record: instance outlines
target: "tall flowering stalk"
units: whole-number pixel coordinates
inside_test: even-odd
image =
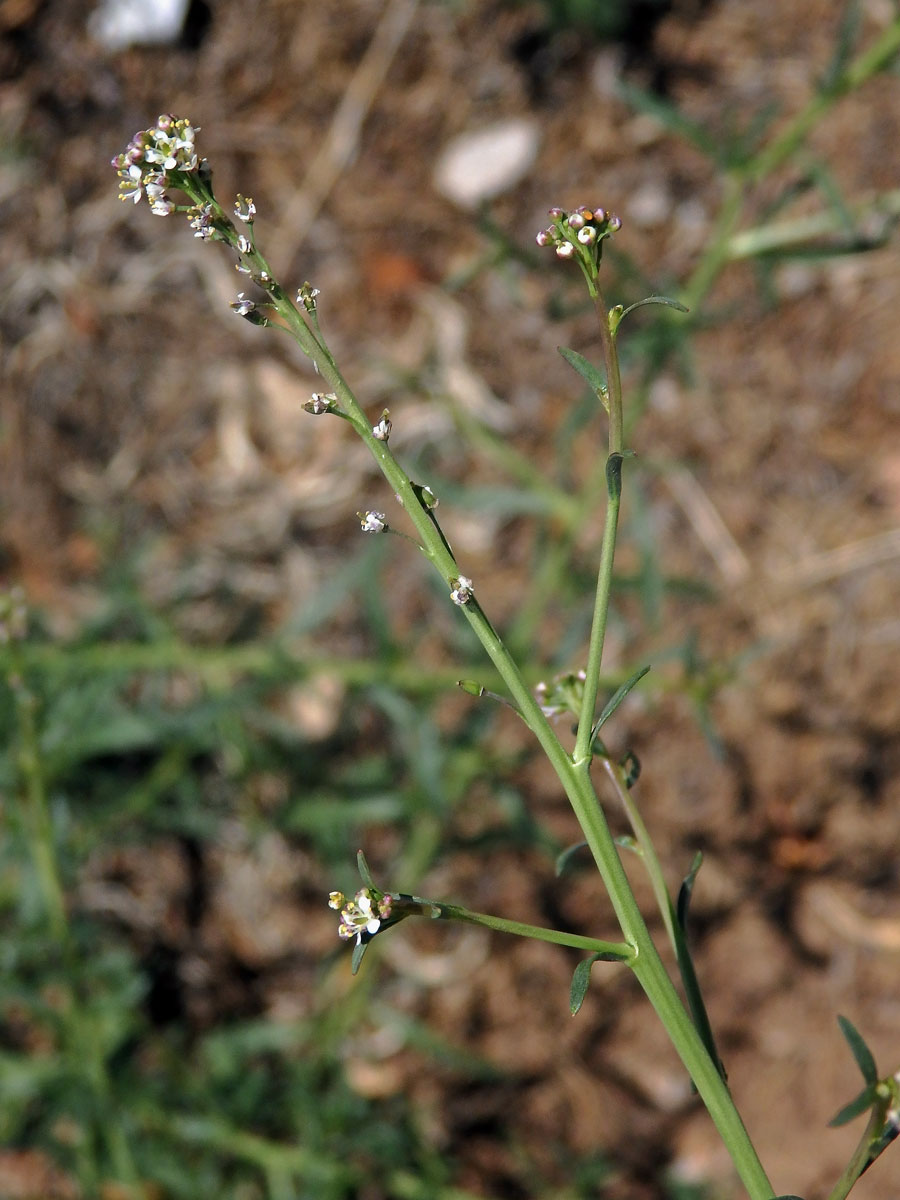
[[[616,962],[629,966],[655,1008],[724,1141],[751,1200],[772,1200],[774,1192],[730,1095],[714,1044],[685,938],[684,915],[699,859],[686,879],[678,907],[670,897],[658,859],[631,792],[638,771],[634,760],[613,761],[600,738],[600,730],[644,671],[625,682],[597,714],[601,672],[625,457],[623,400],[616,341],[623,318],[643,303],[680,304],[651,295],[627,308],[606,306],[599,280],[604,244],[621,229],[621,221],[598,206],[550,209],[550,224],[537,234],[537,242],[579,266],[596,311],[601,370],[571,350],[562,353],[594,390],[599,406],[608,413],[607,496],[592,629],[585,667],[532,691],[479,602],[476,584],[461,568],[437,519],[438,499],[427,485],[414,482],[395,458],[390,445],[392,424],[388,410],[371,421],[339,370],[319,326],[318,290],[307,282],[292,296],[278,281],[255,241],[256,204],[241,194],[227,210],[214,195],[210,165],[196,153],[196,128],[186,119],[163,114],[153,128],[140,132],[114,161],[121,199],[137,204],[145,197],[154,215],[185,214],[197,239],[224,242],[234,255],[236,270],[257,292],[239,291],[230,308],[239,316],[261,327],[272,323],[289,331],[324,381],[325,390],[313,393],[303,407],[314,416],[334,415],[348,422],[366,445],[415,529],[415,543],[444,581],[448,601],[463,613],[506,686],[504,701],[516,710],[547,756],[583,830],[621,927],[622,942],[606,942],[467,910],[462,907],[377,887],[360,852],[358,861],[363,887],[352,897],[332,891],[328,902],[339,914],[338,936],[353,944],[354,971],[372,940],[408,916],[462,921],[587,951],[572,981],[571,1008],[578,1011],[595,962]],[[624,871],[592,777],[595,762],[608,793],[625,807],[680,971],[687,1008],[662,963]],[[898,1077],[880,1079],[859,1035],[844,1028],[867,1082],[865,1091],[838,1115],[842,1121],[869,1109],[872,1116],[861,1146],[829,1200],[838,1200],[897,1131]],[[574,752],[565,750],[551,721],[562,712],[573,712],[578,722]],[[362,532],[392,532],[385,512],[359,513]],[[463,682],[464,689],[474,695],[484,694],[479,685]],[[178,203],[172,193],[181,193],[189,203]]]

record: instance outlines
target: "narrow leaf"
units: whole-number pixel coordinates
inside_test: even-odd
[[[351,961],[351,971],[353,975],[357,974],[363,957],[368,947],[368,942],[361,942],[354,946]]]
[[[619,317],[617,324],[621,323],[622,319],[637,308],[647,305],[652,305],[656,304],[670,307],[684,313],[691,311],[685,306],[679,302],[671,298],[659,295],[652,295],[632,304],[623,310]]]
[[[588,384],[592,390],[601,400],[605,407],[609,406],[606,397],[606,383],[604,375],[585,358],[574,350],[564,347],[558,347],[558,352]]]
[[[878,1082],[878,1074],[874,1058],[861,1035],[852,1023],[845,1017],[839,1015],[838,1020],[840,1027],[866,1083],[871,1085]]]
[[[828,95],[837,90],[850,62],[860,32],[861,16],[860,7],[857,0],[849,0],[842,14],[831,60],[827,66],[819,85],[821,93]]]
[[[682,882],[677,901],[677,918],[682,931],[686,932],[689,906],[695,881],[703,860],[703,853],[698,851],[695,855],[688,873]]]
[[[649,672],[650,666],[645,666],[636,672],[620,686],[606,704],[592,730],[592,739],[596,736],[601,727],[614,713],[637,683]]]
[[[570,990],[570,1011],[573,1016],[577,1014],[583,1004],[590,982],[591,969],[598,956],[595,955],[579,962],[574,971]]]
[[[716,139],[704,128],[659,96],[630,84],[620,82],[617,89],[622,98],[635,109],[653,117],[669,132],[682,137],[692,143],[703,153],[716,162],[721,162],[723,158],[722,150]]]
[[[877,1099],[876,1085],[870,1085],[839,1111],[829,1122],[829,1127],[838,1127],[844,1125],[871,1108]]]
[[[557,877],[561,876],[567,868],[571,860],[578,851],[587,847],[588,843],[585,841],[579,841],[565,848],[557,857],[555,864],[555,872]]]
[[[367,887],[375,887],[374,882],[363,851],[359,850],[357,856],[358,871],[363,882]]]
[[[570,990],[570,1011],[573,1016],[580,1010],[586,995],[589,986],[592,966],[596,962],[619,962],[628,961],[627,955],[617,953],[601,952],[579,962],[575,969]]]

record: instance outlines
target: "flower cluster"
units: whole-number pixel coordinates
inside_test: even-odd
[[[341,892],[331,892],[329,896],[329,907],[340,911],[341,921],[338,931],[340,937],[347,940],[355,937],[357,946],[374,936],[391,914],[392,898],[390,894],[382,894],[369,887],[364,887],[358,891],[353,898],[349,899]]]
[[[552,246],[560,258],[572,258],[576,256],[595,267],[599,264],[603,240],[621,228],[621,221],[617,216],[609,214],[601,207],[591,208],[582,206],[568,212],[556,206],[548,211],[553,222],[535,236],[540,247]]]
[[[137,133],[124,151],[113,158],[110,163],[118,171],[120,199],[137,203],[145,193],[153,212],[158,215],[168,215],[176,208],[165,192],[167,186],[181,187],[183,180],[178,177],[197,173],[200,164],[194,143],[196,130],[187,119],[164,114],[159,117],[155,127]]]
[[[549,685],[543,681],[537,684],[535,690],[536,698],[545,716],[552,719],[568,713],[576,715],[580,713],[586,675],[585,670],[580,670],[576,673],[568,672],[556,676]]]

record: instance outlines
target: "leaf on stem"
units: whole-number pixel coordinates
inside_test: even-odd
[[[561,876],[568,867],[571,860],[577,852],[587,847],[588,845],[587,841],[582,840],[567,847],[558,855],[555,864],[555,873],[557,877]]]
[[[360,876],[366,886],[372,888],[376,887],[374,882],[363,851],[360,849],[357,855],[357,863]]]
[[[842,1033],[849,1046],[866,1083],[870,1085],[878,1083],[878,1075],[874,1057],[861,1035],[849,1019],[839,1015],[838,1022]]]
[[[356,976],[369,943],[364,941],[355,945],[353,949],[351,961],[351,974]]]
[[[837,1128],[848,1123],[866,1111],[873,1107],[877,1100],[877,1085],[872,1085],[867,1087],[837,1113],[829,1122],[829,1127]]]
[[[677,903],[677,919],[684,934],[687,930],[687,924],[688,912],[694,884],[698,873],[703,861],[703,853],[699,850],[695,855],[688,873],[685,877],[680,888]]]
[[[592,741],[603,725],[615,712],[635,685],[649,672],[651,666],[645,666],[628,678],[615,692],[603,709],[592,730]]]
[[[618,962],[624,961],[623,956],[614,954],[598,953],[580,962],[574,970],[570,992],[570,1011],[573,1016],[577,1014],[583,1004],[589,985],[592,965],[597,961]]]
[[[570,348],[558,347],[558,352],[588,384],[591,389],[600,400],[607,412],[609,411],[608,393],[604,375],[583,356]]]
[[[617,316],[615,326],[616,330],[624,318],[624,317],[640,307],[647,305],[661,305],[669,307],[681,312],[686,313],[690,311],[687,307],[672,298],[660,295],[651,295],[630,305],[622,310]]]
[[[653,117],[669,132],[690,142],[705,155],[712,160],[721,164],[725,156],[715,136],[702,126],[688,117],[671,103],[653,93],[631,84],[620,82],[617,89],[621,97],[636,110]]]

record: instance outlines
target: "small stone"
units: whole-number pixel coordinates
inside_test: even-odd
[[[438,160],[434,175],[435,186],[443,194],[462,208],[469,209],[514,187],[526,174],[536,159],[540,136],[537,122],[524,118],[514,118],[497,122],[481,129],[461,134],[447,145]]]

